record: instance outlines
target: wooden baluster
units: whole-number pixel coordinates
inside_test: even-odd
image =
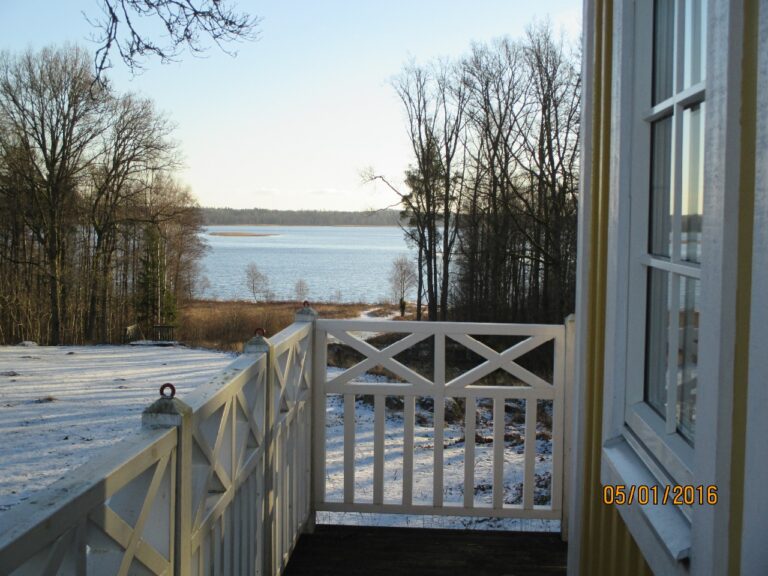
[[[433,505],[437,508],[443,507],[444,473],[444,432],[445,424],[444,420],[445,402],[445,335],[437,332],[434,336],[434,386],[435,394],[433,398],[434,402],[434,416],[433,420],[434,428],[434,463],[433,486]]]
[[[493,508],[496,510],[503,508],[504,500],[504,483],[503,479],[504,469],[504,454],[505,444],[504,440],[505,424],[505,400],[498,396],[493,399],[493,486],[492,490],[493,496]]]
[[[241,574],[245,571],[241,565],[241,561],[243,546],[243,499],[246,489],[246,484],[243,484],[237,491],[232,502],[232,537],[233,545],[231,551],[233,572]]]
[[[385,439],[385,401],[386,397],[382,395],[376,395],[374,398],[374,479],[373,504],[383,504],[384,459]]]
[[[415,397],[410,395],[404,396],[404,418],[403,427],[404,431],[403,448],[403,477],[402,504],[405,506],[411,506],[413,501],[413,470],[414,448],[414,430],[415,408]]]
[[[355,394],[344,394],[344,504],[352,504],[354,501],[354,481],[355,459]]]
[[[472,396],[467,396],[465,408],[465,442],[464,465],[464,508],[474,508],[474,481],[475,459],[475,439],[476,417],[476,399]]]
[[[523,497],[523,505],[524,509],[528,510],[533,508],[534,494],[534,479],[536,448],[536,430],[537,408],[537,400],[534,398],[528,398],[526,402],[525,442],[524,453],[524,474]]]

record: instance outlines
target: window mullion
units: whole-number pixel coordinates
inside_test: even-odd
[[[701,277],[701,269],[692,263],[684,262],[674,262],[645,253],[635,256],[643,266],[650,267],[658,268],[658,269],[696,279]]]
[[[672,214],[672,248],[670,258],[671,262],[676,264],[681,262],[682,198],[683,169],[682,165],[683,149],[683,109],[681,105],[677,104],[674,111],[672,133],[671,190],[670,199]]]
[[[673,113],[675,107],[679,105],[684,108],[705,100],[706,98],[706,88],[703,81],[695,85],[690,86],[671,96],[665,100],[647,109],[643,112],[642,116],[645,121],[650,123],[658,120]]]
[[[667,383],[666,396],[665,427],[666,434],[675,434],[676,424],[679,341],[680,327],[680,288],[681,280],[678,274],[670,273],[667,370],[666,375]],[[670,197],[672,213],[672,248],[670,259],[672,263],[679,263],[681,258],[682,196],[683,106],[677,101],[674,107],[672,128],[671,191]],[[675,10],[674,73],[674,86],[673,97],[677,100],[684,87],[685,29],[685,0],[676,0]]]

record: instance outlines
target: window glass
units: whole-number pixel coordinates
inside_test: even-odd
[[[686,88],[700,82],[704,79],[706,63],[706,0],[686,0],[685,11],[685,49],[684,84]]]
[[[651,183],[650,198],[650,219],[649,250],[653,255],[669,257],[671,253],[672,239],[672,222],[671,215],[673,208],[672,204],[671,185],[672,135],[672,116],[652,123]]]
[[[695,425],[695,415],[698,354],[699,298],[699,280],[682,276],[680,284],[680,300],[679,313],[680,319],[678,343],[676,429],[689,443],[693,444]]]
[[[669,314],[670,303],[669,294],[669,273],[650,267],[648,279],[647,307],[646,345],[645,401],[663,417],[667,400],[667,385]]]
[[[678,434],[692,444],[694,436],[697,370],[699,279],[703,207],[704,94],[702,87],[704,64],[701,52],[704,45],[704,8],[700,0],[655,0],[653,4],[652,67],[653,84],[652,99],[657,108],[649,113],[647,120],[650,131],[647,252],[643,255],[647,278],[643,399],[664,421],[666,434]],[[685,82],[695,88],[686,91]]]
[[[682,216],[682,258],[688,262],[701,263],[701,239],[703,208],[703,160],[704,102],[683,111],[683,147]]]
[[[656,0],[654,4],[653,66],[652,78],[653,82],[653,105],[657,104],[669,98],[673,92],[674,52],[674,30],[675,0]]]

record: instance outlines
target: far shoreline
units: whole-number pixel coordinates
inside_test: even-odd
[[[398,225],[382,224],[204,224],[204,227],[208,228],[215,227],[238,228],[249,227],[280,227],[284,228],[297,227],[310,227],[314,228],[323,227],[360,227],[383,228],[402,228]],[[228,234],[230,233],[222,233],[219,235]],[[210,233],[211,235],[215,235],[217,233]],[[266,235],[275,235],[273,234],[263,234]]]

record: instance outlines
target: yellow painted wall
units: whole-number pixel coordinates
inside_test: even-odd
[[[741,125],[739,207],[739,235],[735,353],[733,391],[733,431],[731,457],[731,510],[728,529],[729,541],[729,574],[741,574],[741,549],[744,505],[745,455],[749,361],[749,337],[751,290],[751,279],[755,190],[757,87],[757,53],[759,13],[758,0],[744,0],[744,22],[740,120]]]
[[[613,0],[595,0],[595,40],[593,91],[593,102],[584,102],[584,106],[592,107],[591,117],[594,142],[591,181],[592,214],[590,220],[588,278],[584,286],[589,295],[589,316],[583,319],[587,324],[588,357],[586,367],[585,443],[582,460],[584,479],[582,499],[580,574],[592,576],[642,576],[652,574],[638,548],[615,508],[601,503],[600,462],[602,439],[604,346],[609,175],[610,153],[611,75],[611,55]]]

